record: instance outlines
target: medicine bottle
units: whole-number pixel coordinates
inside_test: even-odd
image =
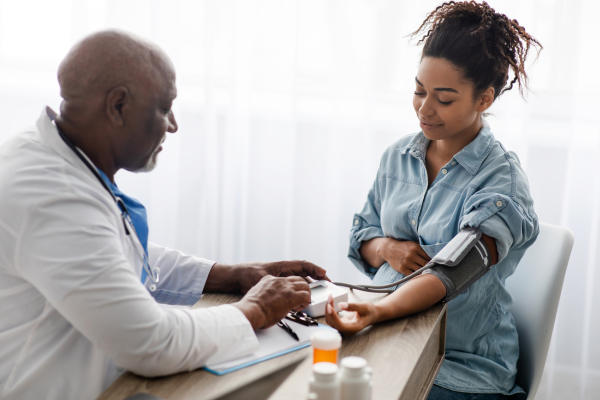
[[[337,363],[338,353],[342,341],[341,336],[336,330],[321,330],[311,335],[311,343],[313,347],[313,364],[321,362],[326,362]]]
[[[340,400],[371,400],[372,389],[371,368],[367,367],[367,363],[365,359],[360,357],[344,357],[341,362],[340,393]]]
[[[319,400],[340,400],[340,388],[338,374],[339,369],[336,363],[324,362],[320,362],[313,365],[313,376],[310,377],[309,382],[309,392],[312,394],[316,394]]]

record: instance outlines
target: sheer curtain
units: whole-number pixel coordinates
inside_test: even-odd
[[[180,130],[168,138],[157,169],[149,174],[118,173],[117,182],[124,191],[139,198],[148,208],[152,241],[224,262],[305,258],[327,268],[331,278],[356,282],[364,279],[345,258],[352,215],[361,209],[385,148],[400,137],[419,130],[411,102],[420,49],[408,43],[406,35],[418,27],[426,13],[438,5],[438,1],[358,0],[321,1],[229,0],[212,1],[96,0],[14,1],[0,0],[0,111],[4,125],[0,133],[0,142],[33,122],[45,104],[57,109],[60,102],[55,74],[59,62],[76,40],[95,30],[111,27],[125,29],[155,41],[171,56],[178,72],[179,95],[174,107]],[[600,81],[596,14],[600,13],[600,3],[593,0],[496,0],[489,3],[527,28],[545,47],[537,62],[529,68],[532,92],[525,103],[515,91],[507,93],[493,107],[488,121],[497,138],[517,153],[528,174],[540,221],[568,226],[576,236],[539,399],[600,399],[600,337],[598,253],[600,218],[599,141],[598,117]]]

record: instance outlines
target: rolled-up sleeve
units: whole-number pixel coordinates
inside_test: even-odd
[[[529,246],[536,239],[539,232],[539,225],[537,216],[533,208],[533,201],[530,196],[525,174],[520,170],[520,166],[513,160],[509,158],[507,165],[512,169],[502,174],[496,174],[496,178],[492,176],[485,189],[475,192],[465,203],[463,207],[463,214],[460,220],[460,230],[467,226],[478,228],[485,234],[496,239],[498,262],[502,261],[511,249],[516,249]]]
[[[371,189],[368,194],[367,200],[362,211],[354,216],[350,233],[350,242],[348,256],[352,263],[362,272],[371,277],[374,275],[377,270],[368,264],[362,257],[360,253],[360,248],[363,242],[379,237],[384,237],[380,219],[381,203],[379,192],[379,172]]]

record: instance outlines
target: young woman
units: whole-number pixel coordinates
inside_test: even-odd
[[[525,251],[536,239],[539,229],[526,176],[515,154],[507,151],[496,140],[482,117],[497,97],[517,83],[522,93],[528,83],[524,63],[531,46],[541,49],[541,45],[514,20],[496,12],[485,3],[465,2],[448,2],[435,9],[413,35],[425,32],[419,43],[425,42],[415,81],[414,106],[422,131],[401,139],[388,148],[383,155],[378,173],[363,210],[354,217],[350,238],[349,256],[353,263],[377,284],[391,283],[423,266],[465,227],[475,227],[482,231],[494,265],[489,272],[448,304],[448,318],[445,359],[428,399],[496,399],[525,392],[514,384],[519,351],[514,319],[509,311],[512,300],[504,285],[506,278],[514,272]],[[399,288],[379,303],[339,304],[350,313],[340,318],[328,304],[326,317],[329,324],[345,334],[354,334],[369,325],[421,311],[441,301],[446,295],[445,285],[434,275],[424,273]]]

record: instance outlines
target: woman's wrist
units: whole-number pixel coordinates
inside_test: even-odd
[[[370,317],[369,325],[372,325],[386,320],[384,314],[384,309],[381,305],[374,303],[369,303],[371,304],[370,311],[369,313],[371,318]]]
[[[387,262],[386,254],[387,252],[387,248],[390,239],[386,237],[380,237],[377,243],[376,253],[378,257],[382,259],[384,263]]]

